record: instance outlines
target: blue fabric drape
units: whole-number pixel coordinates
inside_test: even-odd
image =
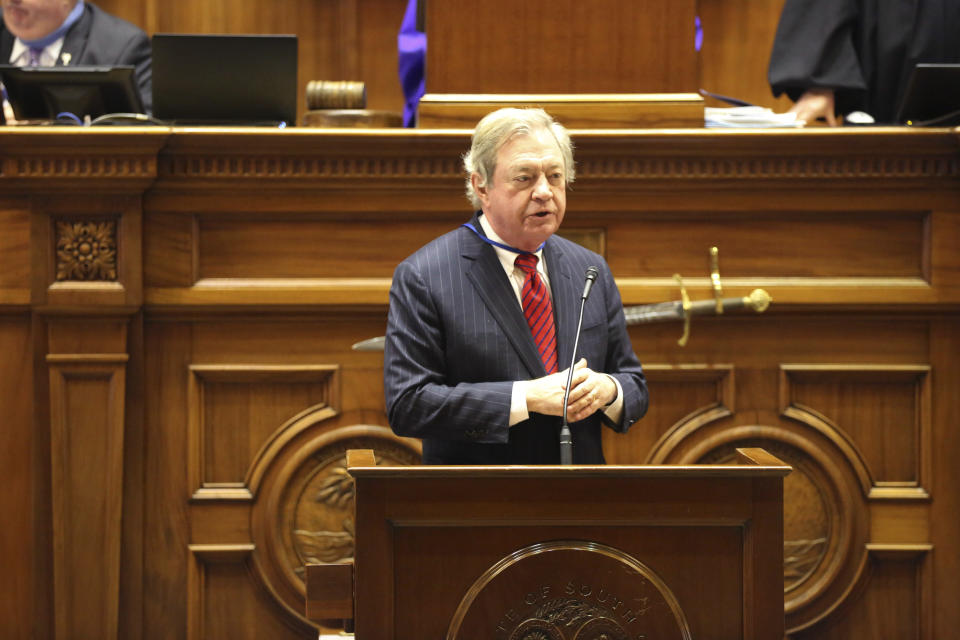
[[[403,119],[405,127],[415,127],[418,104],[425,91],[425,76],[426,34],[417,28],[417,0],[409,0],[398,35],[398,72],[405,99]]]

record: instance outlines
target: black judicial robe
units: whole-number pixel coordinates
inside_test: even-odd
[[[834,88],[837,112],[843,114],[858,110],[871,114],[878,123],[893,123],[911,71],[918,62],[960,62],[960,0],[786,0],[776,34],[769,66],[768,78],[775,97],[785,93],[795,101],[807,88]]]

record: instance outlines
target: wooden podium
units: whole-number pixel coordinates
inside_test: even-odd
[[[307,615],[313,619],[352,618],[357,639],[446,638],[450,640],[547,638],[554,640],[617,638],[782,640],[784,636],[783,579],[783,480],[791,468],[761,449],[740,449],[738,465],[518,467],[376,467],[371,451],[349,451],[348,468],[355,481],[356,544],[353,564],[307,566]]]

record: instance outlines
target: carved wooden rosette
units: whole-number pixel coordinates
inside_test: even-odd
[[[56,280],[97,281],[117,281],[117,252],[116,221],[56,221]]]

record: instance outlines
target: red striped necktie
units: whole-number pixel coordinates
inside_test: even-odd
[[[525,253],[517,256],[514,265],[526,274],[521,293],[523,311],[542,361],[548,374],[558,372],[558,365],[554,316],[550,296],[543,282],[537,272],[538,256]]]

